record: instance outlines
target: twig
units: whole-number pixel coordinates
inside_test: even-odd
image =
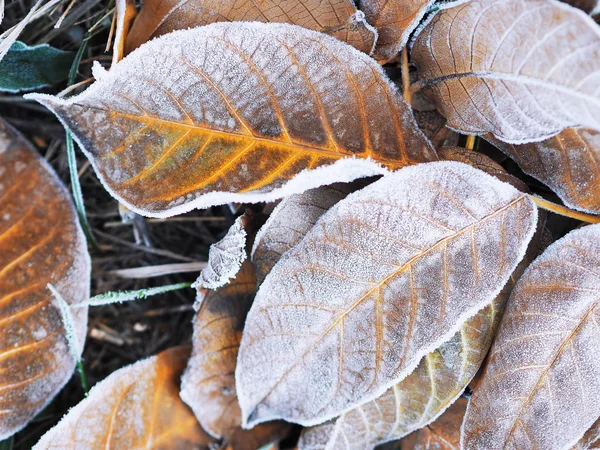
[[[473,135],[468,135],[467,138],[465,146],[466,149],[470,150],[474,150],[477,136]]]
[[[402,75],[403,95],[408,105],[412,105],[412,96],[410,80],[409,71],[409,62],[407,46],[405,46],[401,52],[401,71]]]
[[[566,207],[554,203],[537,196],[529,195],[529,198],[539,207],[548,211],[567,217],[581,221],[589,223],[600,223],[600,216],[598,216],[581,212],[575,211]]]
[[[205,268],[207,264],[206,262],[194,262],[192,263],[181,263],[157,265],[132,268],[108,271],[108,273],[124,278],[131,279],[143,279],[168,275],[194,272],[198,272]]]

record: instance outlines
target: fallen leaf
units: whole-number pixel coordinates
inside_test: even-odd
[[[139,15],[135,21],[127,41],[127,54],[151,39],[174,31],[206,25],[217,22],[251,21],[277,23],[287,23],[328,34],[355,47],[359,50],[368,54],[372,54],[378,34],[366,21],[362,12],[358,12],[351,0],[266,0],[256,1],[234,0],[145,0]]]
[[[426,93],[434,100],[439,110],[448,120],[448,126],[462,133],[481,135],[491,133],[502,141],[519,144],[546,139],[569,127],[580,126],[600,129],[600,93],[597,89],[597,81],[600,76],[600,30],[591,18],[580,11],[555,0],[473,0],[438,12],[416,39],[411,56],[418,68],[420,81],[415,86],[426,89]]]
[[[600,416],[600,380],[596,374],[600,372],[599,336],[597,323],[600,300],[600,224],[577,229],[553,244],[530,265],[513,290],[481,382],[471,397],[462,432],[462,449],[544,448],[549,450],[568,448],[574,445]]]
[[[511,145],[486,136],[489,141],[499,149],[516,161],[520,168],[526,173],[541,181],[553,190],[567,206],[583,211],[600,214],[600,133],[594,130],[570,128],[565,130],[555,137],[540,142],[521,145]]]
[[[467,405],[467,400],[464,398],[459,398],[448,410],[433,423],[426,427],[408,436],[401,441],[401,450],[459,450],[460,430],[460,425],[463,419]]]
[[[537,212],[532,201],[511,186],[466,165],[453,162],[440,162],[409,167],[391,174],[342,200],[325,213],[297,246],[283,255],[262,284],[247,319],[238,358],[236,381],[244,426],[279,418],[309,426],[320,423],[376,398],[411,373],[423,357],[451,338],[467,319],[494,299],[523,255],[536,226]],[[264,360],[270,361],[269,370],[265,370]]]
[[[222,439],[232,448],[238,450],[254,450],[278,438],[284,437],[290,429],[290,425],[280,421],[259,425],[251,430],[241,430],[241,413],[237,400],[234,373],[239,345],[246,316],[254,298],[256,283],[255,271],[250,261],[245,261],[235,279],[229,284],[215,291],[198,290],[198,301],[200,308],[194,320],[193,350],[186,369],[182,377],[182,389],[180,395],[184,402],[191,407],[203,428],[215,438]]]
[[[132,0],[116,0],[115,4],[116,24],[115,41],[113,47],[112,65],[114,65],[124,58],[126,41],[137,13],[134,1]]]
[[[582,450],[595,449],[600,448],[600,419],[598,419],[577,443],[576,445],[572,447],[572,450]]]
[[[89,297],[91,265],[84,236],[80,228],[76,212],[65,187],[47,163],[20,134],[0,119],[0,337],[0,441],[18,431],[46,406],[70,378],[76,364],[69,349],[65,330],[57,304],[47,285],[52,284],[69,305],[86,302]],[[72,310],[77,341],[82,346],[73,350],[81,354],[87,328],[87,306]]]
[[[375,50],[374,57],[380,60],[388,60],[396,56],[407,43],[410,35],[417,27],[419,23],[436,0],[361,0],[360,5],[362,11],[364,12],[368,22],[376,28],[378,32],[378,37]]]
[[[598,0],[561,0],[563,2],[582,10],[589,14],[593,13],[595,9],[597,9],[599,4]]]
[[[151,41],[126,58],[80,95],[65,99],[39,94],[29,95],[54,111],[73,133],[109,192],[130,209],[145,216],[164,217],[203,207],[231,202],[255,202],[272,200],[326,184],[380,174],[410,164],[437,159],[433,148],[416,126],[409,107],[388,81],[379,65],[366,55],[343,43],[323,34],[285,24],[235,23],[218,23],[194,29],[174,32]]]
[[[213,441],[201,428],[192,412],[179,398],[179,378],[185,366],[190,351],[189,347],[175,347],[162,352],[154,356],[117,370],[104,380],[94,386],[87,397],[67,413],[60,422],[44,435],[34,447],[35,450],[64,449],[145,449],[208,450]]]
[[[309,450],[326,449],[333,450],[368,449],[382,443],[399,439],[437,419],[461,394],[477,372],[487,353],[508,296],[504,291],[492,304],[488,306],[464,323],[458,332],[438,349],[426,355],[413,372],[399,383],[388,390],[380,397],[342,415],[334,421],[334,426],[328,423],[303,430],[299,445],[299,450]]]

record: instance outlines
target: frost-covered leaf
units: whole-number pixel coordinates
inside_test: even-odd
[[[133,0],[116,0],[115,6],[116,22],[115,41],[113,47],[112,65],[114,65],[124,57],[125,51],[125,47],[132,25],[137,13],[137,9]]]
[[[281,417],[308,426],[317,424],[376,398],[408,375],[424,356],[452,337],[466,320],[494,299],[523,255],[535,228],[537,213],[532,201],[511,186],[462,163],[442,162],[409,167],[389,175],[340,201],[322,217],[295,248],[285,253],[263,282],[247,319],[236,368],[236,383],[245,426]]]
[[[581,450],[596,449],[600,448],[600,419],[597,420],[577,443],[576,445],[572,447],[572,450]]]
[[[582,12],[556,0],[472,0],[459,6],[440,11],[418,36],[413,47],[412,59],[419,69],[420,82],[448,120],[448,126],[464,133],[483,135],[490,132],[503,141],[517,144],[546,139],[569,127],[580,126],[600,129],[600,91],[597,87],[600,76],[600,29],[596,23]]]
[[[290,196],[282,200],[273,211],[267,221],[259,231],[256,236],[252,250],[252,261],[255,266],[257,274],[257,284],[260,285],[266,276],[277,262],[283,253],[292,248],[301,240],[323,214],[336,203],[365,184],[361,179],[353,183],[337,183],[327,186],[323,186]]]
[[[460,395],[477,372],[487,353],[498,322],[508,296],[504,290],[493,303],[482,310],[463,324],[462,328],[447,342],[438,349],[426,355],[413,372],[378,398],[342,415],[334,421],[334,426],[329,423],[311,428],[304,429],[299,444],[299,450],[360,450],[373,448],[378,444],[399,439],[414,431],[427,425],[443,413]]]
[[[74,53],[60,50],[45,44],[29,46],[17,40],[10,48],[0,64],[0,91],[15,93],[42,88],[67,79],[70,67],[74,57]]]
[[[251,214],[249,211],[237,218],[237,219],[227,232],[225,236],[219,241],[210,246],[207,266],[201,272],[193,287],[212,289],[216,289],[223,286],[236,276],[248,255],[246,246],[247,242],[248,227],[250,226]]]
[[[29,96],[52,109],[73,132],[108,190],[125,205],[142,215],[164,217],[193,209],[235,201],[246,202],[268,201],[322,185],[379,174],[407,165],[437,159],[433,148],[416,126],[411,111],[375,61],[350,46],[324,34],[285,24],[239,23],[217,23],[203,27],[170,33],[145,44],[118,64],[83,93],[67,100],[39,94]]]
[[[91,264],[83,234],[66,188],[50,167],[24,139],[4,121],[0,122],[0,440],[11,435],[27,424],[56,394],[72,375],[75,361],[69,349],[58,305],[47,286],[50,282],[69,305],[87,301],[89,296]],[[75,351],[81,354],[87,328],[87,307],[72,309],[76,340],[82,346]]]
[[[289,429],[289,425],[284,422],[275,422],[258,425],[251,430],[241,430],[241,412],[237,401],[234,374],[239,345],[246,316],[254,298],[256,283],[255,273],[251,263],[246,261],[235,279],[229,284],[215,291],[198,290],[199,311],[194,320],[193,350],[182,379],[181,397],[192,409],[205,430],[217,438],[222,438],[235,450],[254,450],[284,435]]]
[[[552,245],[530,265],[513,290],[481,382],[472,395],[463,427],[463,443],[465,449],[564,449],[575,444],[600,415],[600,332],[598,327],[600,299],[600,225],[592,225],[574,231]]]
[[[450,408],[433,423],[422,429],[408,436],[401,441],[401,450],[460,450],[460,425],[463,419],[467,405],[467,400],[463,398],[459,398]]]
[[[430,7],[434,4],[436,0],[361,0],[360,6],[366,17],[368,22],[376,28],[378,32],[378,37],[374,55],[376,59],[387,60],[392,58],[397,55],[406,44],[411,33],[417,26]]]
[[[214,441],[202,430],[191,410],[179,399],[179,379],[189,355],[189,347],[176,347],[118,370],[92,388],[88,396],[65,415],[61,421],[43,436],[34,448],[35,450],[94,449],[171,449],[175,450],[186,449],[207,450]]]
[[[307,29],[323,32],[343,41],[368,54],[372,53],[378,33],[366,22],[363,12],[358,12],[351,0],[265,0],[257,1],[239,0],[146,0],[132,28],[127,41],[127,53],[131,52],[152,38],[166,34],[172,31],[206,25],[217,22],[249,21],[295,24]]]
[[[516,161],[522,170],[549,186],[563,201],[569,207],[588,212],[600,214],[600,132],[588,129],[569,128],[554,137],[541,142],[519,145],[512,145],[487,137],[494,145]]]

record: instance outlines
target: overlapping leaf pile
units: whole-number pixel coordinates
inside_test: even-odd
[[[229,1],[187,0],[179,2],[149,0],[134,19],[131,3],[118,1],[117,47],[110,71],[94,68],[95,83],[74,97],[28,94],[52,111],[75,138],[109,193],[126,207],[146,217],[165,217],[215,205],[280,201],[276,207],[242,214],[222,240],[211,247],[208,263],[195,285],[198,295],[192,349],[175,348],[113,373],[40,440],[36,448],[226,448],[251,450],[270,444],[301,449],[366,449],[398,439],[403,449],[589,449],[597,442],[600,413],[600,226],[600,211],[600,27],[587,15],[597,4],[549,0],[389,1],[363,0],[358,8],[349,0]],[[89,296],[89,262],[65,194],[33,152],[8,126],[0,130],[0,324],[0,436],[8,436],[26,424],[65,382],[74,360],[46,284],[52,283],[71,305]],[[537,203],[576,219],[566,237],[550,236]],[[447,139],[429,141],[413,114],[413,105],[446,124]],[[377,62],[394,65],[402,51],[402,94]],[[531,195],[530,186],[551,196],[523,172],[546,184],[566,206],[554,205]],[[85,308],[73,308],[80,347],[85,327]],[[476,153],[472,148],[472,137],[501,152]],[[508,173],[502,164],[501,151],[521,168]],[[457,132],[471,135],[467,148],[457,148]],[[47,358],[32,361],[41,350]]]

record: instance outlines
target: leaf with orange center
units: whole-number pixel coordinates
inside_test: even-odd
[[[89,297],[91,265],[84,236],[80,228],[77,215],[65,186],[46,162],[23,137],[5,122],[0,120],[0,439],[11,435],[25,426],[58,392],[72,375],[75,364],[73,355],[69,348],[66,333],[56,300],[46,285],[52,284],[68,304],[72,305],[86,301]],[[80,347],[72,350],[81,353],[87,330],[87,307],[72,308],[75,337]]]
[[[35,446],[34,450],[67,449],[139,449],[208,450],[214,442],[201,428],[193,413],[179,398],[179,380],[189,355],[189,347],[175,347],[154,356],[118,370],[92,388],[88,397],[68,412],[58,424],[45,434]]]
[[[268,201],[325,184],[379,174],[408,165],[437,159],[434,149],[417,127],[409,107],[388,80],[377,63],[352,47],[324,34],[284,24],[238,23],[217,23],[191,30],[177,31],[151,41],[123,60],[80,95],[67,100],[37,93],[30,96],[50,108],[73,133],[91,162],[101,180],[114,197],[134,211],[146,216],[165,217],[193,209],[235,201],[248,202]]]
[[[372,53],[377,37],[376,31],[365,21],[364,14],[358,11],[351,0],[261,0],[257,1],[239,0],[145,0],[139,15],[136,19],[127,40],[126,51],[129,53],[151,39],[174,31],[206,25],[217,22],[251,21],[277,23],[287,23],[328,34],[355,47],[359,50],[368,54]]]
[[[290,430],[290,425],[280,421],[262,424],[248,430],[241,430],[241,412],[238,404],[234,376],[238,349],[246,316],[254,298],[256,283],[255,271],[250,261],[245,261],[235,279],[230,283],[215,291],[198,289],[199,310],[194,320],[193,351],[182,379],[181,397],[193,410],[204,429],[216,438],[221,438],[235,450],[254,450],[285,435]]]

